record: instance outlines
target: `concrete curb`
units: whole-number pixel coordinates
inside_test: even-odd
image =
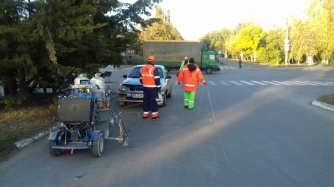
[[[316,100],[315,99],[312,103],[312,105],[314,105],[329,111],[334,112],[334,106],[332,105],[327,104]]]
[[[48,134],[49,134],[49,131],[45,131],[43,132],[42,132],[35,136],[31,138],[24,139],[17,142],[15,142],[15,146],[19,149],[21,149],[26,146],[32,143],[33,142],[38,140]]]

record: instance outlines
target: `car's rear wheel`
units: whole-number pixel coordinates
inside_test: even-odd
[[[172,89],[166,91],[169,91],[168,95],[167,93],[167,98],[171,98],[172,96]]]
[[[167,101],[166,97],[167,99],[166,94],[164,94],[163,97],[163,101],[161,107],[162,108],[166,106],[166,99]]]

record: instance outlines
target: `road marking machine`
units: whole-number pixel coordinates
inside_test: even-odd
[[[50,134],[48,139],[49,143],[49,151],[52,156],[58,156],[65,150],[70,150],[72,154],[75,149],[91,149],[94,156],[98,157],[102,156],[105,140],[116,140],[124,146],[128,146],[128,133],[118,112],[111,104],[111,92],[106,87],[105,81],[102,73],[97,73],[90,79],[87,78],[87,74],[79,74],[74,81],[74,85],[71,85],[66,94],[61,96],[58,105],[58,118],[55,122],[55,127],[51,129]]]

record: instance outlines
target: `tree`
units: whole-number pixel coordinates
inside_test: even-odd
[[[169,22],[170,20],[170,16],[169,14],[165,15],[162,10],[159,6],[156,6],[156,13],[155,18],[149,18],[146,22],[146,26],[142,26],[141,28],[141,32],[139,35],[139,42],[141,47],[142,45],[142,41],[147,40],[153,40],[151,39],[158,40],[184,40],[183,38],[177,29]]]
[[[309,18],[307,22],[309,36],[308,40],[311,45],[312,53],[318,58],[323,60],[328,63],[331,56],[333,56],[334,50],[334,22],[333,14],[334,2],[331,0],[313,0],[308,10],[308,14]]]
[[[236,49],[240,50],[240,51],[246,59],[251,59],[252,61],[256,61],[256,55],[259,42],[262,31],[262,29],[260,26],[254,25],[250,25],[246,27],[241,29],[237,35],[236,38],[236,45],[235,43]]]
[[[259,41],[258,54],[258,59],[256,59],[260,62],[274,64],[280,63],[280,62],[284,61],[284,50],[283,42],[285,38],[285,29],[281,28],[278,28],[274,30],[268,30],[263,32]]]
[[[140,14],[150,15],[148,8],[152,8],[155,3],[162,2],[155,0],[138,0],[134,4],[124,3],[120,3],[114,0],[106,0],[96,1],[92,0],[84,1],[52,0],[37,0],[33,1],[16,0],[2,2],[0,5],[0,52],[0,64],[2,68],[0,70],[0,83],[5,86],[6,94],[13,95],[19,95],[26,97],[32,93],[37,85],[41,86],[46,85],[59,88],[64,84],[64,80],[73,81],[72,73],[83,72],[91,73],[106,65],[121,63],[119,56],[120,52],[124,51],[128,46],[136,43],[136,38],[139,31],[136,26],[139,24],[145,26],[146,22],[141,18]],[[120,35],[124,36],[122,38],[118,37]]]
[[[308,32],[304,29],[306,28],[304,22],[298,19],[292,19],[291,22],[291,26],[289,30],[290,49],[289,54],[289,60],[297,61],[298,65],[303,59],[303,56],[306,54],[310,53],[310,47],[309,43],[305,42],[308,40]]]

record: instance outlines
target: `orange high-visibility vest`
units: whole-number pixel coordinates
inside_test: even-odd
[[[156,67],[155,66],[150,64],[146,64],[146,65],[142,67],[140,71],[141,75],[141,76],[143,87],[154,88],[158,86],[155,83],[155,78],[161,78],[159,77],[155,77],[154,75],[154,71]]]
[[[189,71],[188,66],[190,64],[188,64],[184,66],[184,67],[180,72],[178,78],[178,82],[182,82],[180,81],[183,80],[183,89],[186,91],[193,91],[197,90],[199,83],[197,82],[201,81],[203,83],[205,83],[205,81],[201,71],[199,67],[195,64],[196,66],[196,70],[192,72]]]

